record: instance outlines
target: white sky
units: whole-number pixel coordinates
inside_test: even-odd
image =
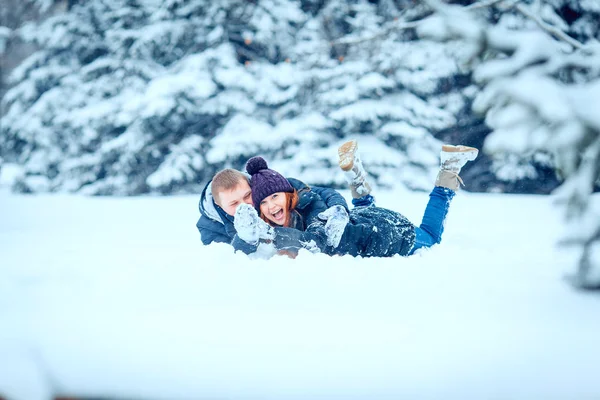
[[[88,198],[64,195],[22,196],[1,191],[0,196],[0,395],[17,400],[35,400],[58,394],[130,398],[327,399],[417,398],[422,399],[588,399],[600,396],[597,374],[600,297],[574,291],[563,278],[572,269],[568,253],[552,246],[561,229],[558,211],[551,206],[551,197],[459,193],[453,202],[442,244],[409,258],[365,259],[303,253],[295,260],[278,257],[268,261],[250,260],[225,245],[201,246],[196,228],[197,197]],[[377,204],[401,211],[418,223],[428,195],[399,191],[380,193]]]

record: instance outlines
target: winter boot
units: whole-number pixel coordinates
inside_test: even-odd
[[[358,153],[358,146],[356,140],[350,140],[341,145],[338,149],[339,161],[340,168],[344,171],[344,175],[350,189],[353,198],[358,199],[367,195],[371,192],[371,188],[366,179],[367,175],[364,169]]]
[[[441,167],[434,186],[444,187],[457,192],[461,184],[465,185],[459,175],[461,169],[467,162],[475,159],[478,154],[478,149],[471,147],[460,145],[456,146],[452,145],[443,145],[440,155],[441,163]]]

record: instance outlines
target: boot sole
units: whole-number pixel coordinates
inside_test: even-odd
[[[344,171],[348,171],[352,169],[354,162],[354,155],[358,147],[356,139],[346,142],[339,147],[338,150],[339,161],[338,161],[340,168]]]
[[[474,160],[477,156],[479,151],[477,148],[466,146],[460,145],[456,146],[452,145],[443,145],[442,147],[442,151],[448,153],[463,153],[468,155],[468,160],[470,161]]]

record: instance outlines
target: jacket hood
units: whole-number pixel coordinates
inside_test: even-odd
[[[215,240],[216,237],[220,237],[217,241],[229,241],[235,237],[236,231],[233,223],[234,217],[230,216],[220,207],[214,201],[211,189],[212,185],[210,180],[202,191],[198,207],[201,215],[196,225],[200,232],[204,244],[208,244]],[[229,238],[229,240],[223,240],[224,236]]]
[[[202,215],[210,219],[220,223],[224,223],[224,218],[228,219],[226,213],[215,204],[211,189],[212,180],[207,183],[202,193],[199,204],[199,210]]]

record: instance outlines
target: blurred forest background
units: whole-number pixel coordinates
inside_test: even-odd
[[[92,195],[124,195],[198,193],[215,172],[227,166],[241,169],[249,156],[263,154],[272,167],[308,183],[343,187],[343,179],[336,165],[336,147],[347,137],[358,138],[368,171],[379,188],[429,189],[436,173],[440,143],[466,144],[486,150],[462,174],[469,191],[548,194],[556,189],[569,223],[565,242],[579,247],[579,277],[581,286],[600,287],[600,276],[590,279],[594,266],[600,266],[600,212],[588,201],[598,189],[600,172],[600,44],[600,3],[596,0],[494,0],[441,2],[430,0],[3,0],[0,28],[0,56],[1,80],[0,173],[15,193],[70,192]]]

